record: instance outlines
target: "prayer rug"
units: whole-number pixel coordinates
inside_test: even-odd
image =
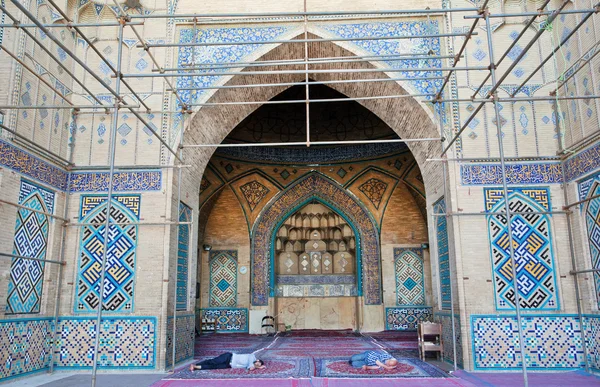
[[[364,370],[361,368],[354,368],[348,362],[348,358],[328,358],[326,359],[318,359],[315,361],[316,365],[316,376],[334,378],[340,377],[345,378],[397,378],[432,377],[439,378],[448,377],[448,375],[436,367],[416,359],[398,359],[399,363],[393,370],[380,369],[378,370]]]
[[[214,370],[202,370],[190,371],[188,366],[165,379],[236,379],[241,378],[245,379],[270,378],[302,378],[314,376],[314,363],[309,359],[303,358],[301,359],[290,359],[270,360],[266,362],[267,368],[259,370],[249,371],[245,369],[231,369],[233,368]]]

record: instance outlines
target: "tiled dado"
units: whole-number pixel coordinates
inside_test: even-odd
[[[584,354],[583,343],[581,339],[581,325],[577,315],[538,315],[534,316],[522,316],[523,331],[525,336],[525,353],[528,369],[567,369],[580,368],[584,366]],[[522,361],[518,345],[518,329],[516,317],[487,315],[471,315],[471,328],[474,363],[474,368],[478,370],[511,369],[521,369]],[[600,363],[600,316],[594,315],[584,315],[584,325],[589,365],[597,370]]]
[[[199,319],[214,319],[216,322],[216,326],[217,332],[237,332],[239,333],[248,332],[249,328],[248,309],[244,308],[207,308],[199,310]]]
[[[99,367],[107,369],[153,369],[156,365],[156,317],[111,317],[102,320],[99,353]],[[0,381],[10,378],[46,369],[50,366],[54,326],[53,318],[28,319],[0,320]],[[56,368],[92,368],[93,362],[96,319],[92,317],[83,317],[79,318],[59,318],[56,339],[56,346],[53,359]]]
[[[444,344],[442,357],[447,361],[453,363],[454,359],[454,348],[456,351],[456,356],[457,364],[461,367],[463,367],[463,353],[461,333],[460,315],[454,313],[454,333],[452,330],[452,317],[450,312],[435,312],[433,318],[434,322],[442,324],[442,340]],[[454,341],[455,346],[452,345]]]
[[[423,307],[418,306],[416,307],[392,307],[386,308],[386,330],[415,331],[417,330],[417,325],[423,321],[431,321],[432,317],[432,308],[423,306]]]
[[[176,322],[176,333],[175,364],[176,364],[193,357],[194,353],[195,325],[195,314],[190,314],[188,315],[177,315]],[[166,366],[168,367],[172,365],[173,359],[173,316],[169,316],[167,320],[167,337],[166,360]]]

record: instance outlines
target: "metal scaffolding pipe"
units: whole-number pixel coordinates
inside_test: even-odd
[[[563,210],[564,208],[565,210],[578,205],[581,204],[588,202],[595,199],[600,198],[600,194],[598,195],[594,195],[588,198],[563,206]]]
[[[61,68],[62,68],[64,72],[68,74],[74,82],[75,82],[91,97],[99,104],[102,105],[102,101],[84,85],[84,83],[77,78],[73,72],[68,68],[44,45],[41,42],[33,33],[26,29],[22,31],[31,39]],[[20,23],[20,21],[7,11],[5,7],[0,4],[0,9],[15,23]]]
[[[131,19],[158,19],[207,18],[219,18],[256,17],[264,18],[265,17],[282,17],[325,16],[340,16],[363,15],[371,15],[375,14],[379,15],[394,14],[422,14],[451,13],[477,11],[479,8],[469,7],[464,8],[442,9],[406,10],[392,10],[370,11],[354,11],[312,12],[282,12],[260,13],[229,13],[207,14],[196,13],[186,14],[161,14],[139,15],[130,15]]]
[[[474,98],[476,99],[468,98],[449,99],[435,100],[425,100],[420,102],[436,103],[449,102],[459,102],[480,103],[493,102],[494,100],[498,102],[536,102],[545,101],[568,100],[583,100],[596,99],[600,98],[600,95],[587,95],[583,96],[573,96],[555,97],[551,96],[545,97],[515,97],[479,98]]]
[[[418,139],[398,139],[376,140],[332,141],[321,141],[311,142],[311,145],[331,145],[354,144],[384,143],[403,143],[427,141],[441,141],[443,138],[422,138]],[[260,143],[226,144],[222,143],[218,144],[184,144],[182,148],[227,147],[249,147],[272,146],[302,146],[307,144],[304,142],[281,142],[279,143]]]
[[[452,67],[455,67],[460,60],[461,57],[477,26],[480,18],[475,19],[466,35],[464,40],[452,64]],[[449,81],[451,76],[454,72],[450,71],[446,76],[440,88],[436,94],[435,99],[441,99],[442,94],[445,87]],[[480,7],[479,13],[482,13],[487,7],[489,0],[485,0],[483,4]]]
[[[63,218],[48,212],[38,210],[28,207],[9,201],[2,199],[0,199],[0,203],[27,210],[32,212],[37,213],[65,222],[69,222],[68,218]]]
[[[328,103],[329,102],[346,102],[366,100],[395,99],[422,97],[433,97],[435,94],[401,94],[399,95],[378,96],[366,97],[342,98],[320,99],[308,99],[298,100],[279,100],[257,101],[246,101],[224,102],[204,103],[188,104],[189,107],[206,106],[217,106],[240,105],[269,105],[292,104]],[[306,88],[308,88],[308,83],[306,83]]]
[[[346,63],[362,62],[383,61],[389,62],[430,59],[440,59],[453,58],[456,56],[448,55],[432,55],[420,56],[413,54],[400,54],[394,55],[371,56],[367,57],[356,56],[334,57],[330,59],[326,58],[309,58],[308,61],[301,59],[279,60],[272,60],[249,62],[224,62],[191,64],[188,66],[172,68],[158,69],[152,69],[152,72],[165,72],[189,70],[200,70],[205,69],[228,68],[253,67],[282,66],[295,65],[313,64]]]
[[[429,158],[424,161],[431,162],[444,162],[449,161],[464,162],[465,164],[478,163],[499,162],[499,158],[495,157],[483,157],[479,158]],[[543,160],[558,161],[562,159],[560,156],[534,156],[528,157],[505,157],[505,161],[506,163],[522,161],[538,161]]]
[[[4,109],[11,110],[11,109],[18,110],[24,110],[47,109],[66,109],[64,110],[77,109],[81,110],[86,109],[110,109],[110,107],[103,105],[33,105],[29,106],[17,105],[10,106],[4,105],[0,107],[0,109]],[[139,105],[128,105],[129,108],[139,108]],[[119,106],[124,107],[124,104]]]
[[[0,52],[4,52],[11,57],[18,63],[27,70],[35,77],[54,92],[58,96],[63,100],[70,105],[69,108],[73,106],[73,103],[56,89],[55,87],[46,80],[33,69],[9,50],[4,45],[0,44]]]
[[[61,164],[51,158],[53,157],[67,165],[74,165],[59,155],[51,151],[44,148],[36,143],[21,135],[17,132],[13,130],[2,124],[0,124],[0,129],[4,130],[10,133],[15,136],[22,141],[24,141],[31,146],[36,147],[35,152],[44,152],[49,155],[40,154],[40,156],[44,157],[50,160],[54,163]]]
[[[416,77],[412,78],[408,77],[402,78],[384,78],[362,79],[333,80],[331,81],[311,81],[310,85],[344,84],[349,83],[387,82],[412,81],[432,80],[442,79],[444,78],[440,76],[433,77]],[[200,90],[223,89],[227,89],[265,87],[276,87],[299,86],[305,85],[305,81],[300,81],[296,82],[273,83],[255,84],[244,84],[234,85],[212,86],[204,86],[184,88],[177,88],[177,90],[189,91],[190,90]],[[169,92],[171,89],[167,89]]]
[[[595,4],[595,9],[587,12],[587,13],[583,18],[561,41],[545,59],[539,64],[519,86],[512,92],[511,97],[514,97],[523,86],[553,57],[555,53],[559,51],[562,46],[584,25],[587,20],[600,10],[600,2]],[[504,77],[508,76],[509,71],[513,71],[511,67],[507,72]],[[517,61],[515,61],[515,66]]]
[[[58,329],[58,321],[60,309],[60,293],[63,275],[62,266],[59,266],[58,269],[56,286],[54,315],[53,319],[54,323],[54,329],[52,333],[52,344],[50,358],[50,371],[51,375],[54,371],[54,358],[56,350],[56,346],[57,342],[56,338]],[[68,184],[65,197],[65,201],[63,213],[63,217],[67,219],[69,212],[69,208],[71,197],[71,183],[72,172],[68,171]],[[60,256],[62,260],[65,257],[66,245],[67,227],[63,224],[60,243]],[[74,156],[74,148],[77,134],[77,130],[72,134],[72,139],[69,143],[70,150],[69,155],[69,162],[72,163]],[[73,110],[71,116],[73,126],[77,128],[77,115],[78,111]]]
[[[107,197],[106,204],[106,218],[104,224],[102,255],[100,270],[100,281],[98,287],[98,296],[99,300],[98,304],[96,322],[96,334],[94,342],[93,362],[91,386],[95,387],[97,380],[97,373],[100,339],[102,331],[101,326],[101,322],[104,305],[104,294],[107,258],[109,241],[109,234],[111,223],[111,209],[113,196],[114,172],[116,155],[117,133],[119,114],[119,98],[115,98],[111,129],[110,133],[109,154],[109,176]],[[116,74],[120,75],[122,66],[123,36],[124,25],[120,24],[118,33],[117,68]],[[118,96],[120,93],[121,79],[119,76],[116,81],[115,88]]]
[[[555,11],[543,11],[541,12],[530,12],[512,13],[508,13],[490,14],[489,17],[492,18],[499,18],[516,17],[541,16],[547,15],[550,16]],[[580,14],[584,13],[597,11],[597,9],[587,9],[583,10],[567,10],[560,13],[564,14]],[[464,18],[465,19],[483,18],[485,16],[477,15],[465,15]]]
[[[570,211],[562,211],[558,210],[556,211],[526,211],[522,212],[516,211],[510,211],[510,215],[547,215],[562,214],[566,214]],[[454,212],[448,215],[453,216],[479,216],[506,215],[506,212],[502,211],[498,211],[494,212]],[[433,216],[445,216],[448,214],[438,214],[434,213]]]
[[[118,103],[123,101],[123,100],[119,93],[114,90],[80,59],[47,29],[43,27],[41,23],[17,0],[11,0],[11,2],[33,22],[55,43],[67,54],[114,96],[117,104],[117,108],[121,108]],[[165,141],[162,136],[158,135],[146,121],[137,112],[132,109],[136,106],[127,105],[123,105],[128,109],[144,124],[147,129],[151,131],[154,136],[168,149],[171,154],[178,158],[176,153]],[[65,14],[56,5],[52,0],[48,0],[57,10],[60,13]],[[122,78],[122,71],[114,72],[119,74],[119,86]],[[79,31],[77,32],[83,37],[81,38],[88,39]],[[92,43],[91,48],[95,49]]]
[[[600,268],[595,268],[597,269],[588,269],[575,271],[571,270],[569,273],[569,274],[574,275],[586,273],[593,273],[600,272]]]
[[[186,224],[191,224],[191,222],[182,222],[166,221],[161,222],[110,222],[110,225],[131,226],[129,225],[138,226],[164,226]],[[101,227],[106,223],[100,223],[88,222],[86,223],[70,223],[65,226],[70,227],[93,226]]]
[[[166,169],[187,168],[191,168],[193,165],[182,165],[179,164],[175,165],[125,165],[115,166],[115,171],[119,171],[134,170],[145,170]],[[97,165],[91,165],[89,166],[80,166],[71,168],[72,171],[88,171],[105,170],[109,168],[107,166]]]
[[[591,60],[595,58],[599,53],[600,55],[600,49],[598,49],[598,46],[600,46],[600,41],[593,46],[596,48],[596,52],[581,63],[577,69],[566,78],[556,87],[555,92],[556,92],[565,85],[566,85],[568,81],[572,78],[581,70],[587,65],[588,65]],[[583,58],[579,58],[571,68],[577,64],[577,62],[581,60]]]
[[[116,75],[116,70],[114,67],[95,46],[87,37],[78,27],[73,27],[75,30],[88,45],[99,57],[109,68]],[[64,19],[71,23],[73,22],[63,10],[56,4],[54,0],[47,0],[61,15]],[[123,84],[128,88],[138,101],[138,102],[144,106],[146,110],[150,109],[127,82],[122,80]],[[122,20],[117,19],[116,27],[122,24]],[[117,97],[118,100],[120,97]]]
[[[540,29],[515,59],[500,79],[492,85],[491,89],[487,92],[486,99],[493,95],[497,100],[497,89],[501,86],[503,82],[524,56],[543,33],[546,29]],[[441,157],[448,151],[455,141],[459,138],[462,133],[483,107],[485,102],[481,102],[475,109],[460,129],[451,140],[442,153]],[[563,0],[559,8],[553,12],[548,18],[546,22],[550,25],[556,17],[560,14],[563,9],[570,1],[568,0]],[[496,69],[495,62],[491,61],[489,68],[490,72]],[[488,47],[488,50],[493,51],[493,47]],[[487,16],[489,16],[489,12],[487,12]]]
[[[519,34],[513,41],[509,47],[504,51],[504,53],[495,65],[498,67],[508,55],[520,40],[533,24],[537,18],[541,16],[543,10],[548,4],[551,0],[546,0],[538,9],[537,15],[532,16],[530,20],[526,24]],[[477,95],[490,78],[491,74],[492,73],[488,73],[487,75],[473,94],[472,97],[473,99]],[[477,17],[476,20],[480,20]]]
[[[277,71],[265,71],[213,72],[191,73],[182,73],[160,74],[155,73],[137,74],[129,73],[121,75],[126,78],[156,78],[179,77],[223,76],[241,75],[245,76],[264,75],[281,75],[304,74],[306,70],[279,70]],[[422,68],[383,68],[361,69],[338,69],[316,70],[307,71],[312,74],[328,74],[351,73],[406,72],[426,72],[451,71],[463,71],[488,70],[488,67],[481,66],[479,67],[466,67],[462,68],[452,67],[448,68],[442,67],[438,68],[434,67]]]
[[[0,256],[3,257],[15,258],[27,260],[31,260],[43,262],[48,263],[52,263],[61,265],[65,265],[67,263],[63,261],[60,261],[50,260],[24,256],[12,254],[2,253],[0,251]]]
[[[274,44],[301,43],[335,42],[346,42],[382,40],[422,39],[425,38],[439,38],[450,37],[465,36],[465,33],[440,33],[442,34],[418,35],[379,36],[374,36],[350,38],[320,38],[288,39],[279,39],[264,41],[254,41],[250,40],[246,41],[228,42],[212,42],[190,43],[162,43],[148,44],[145,46],[152,48],[181,47],[195,47],[218,46],[236,46],[241,45]],[[138,48],[144,48],[144,45],[137,45]],[[473,33],[473,35],[477,35],[477,33]]]
[[[496,121],[496,128],[499,151],[505,212],[506,213],[509,248],[510,253],[509,257],[511,264],[512,285],[514,290],[514,301],[517,320],[518,330],[519,349],[521,357],[524,385],[528,387],[527,363],[527,359],[525,355],[525,336],[523,331],[521,313],[520,298],[516,269],[516,260],[513,242],[512,217],[510,210],[508,189],[504,154],[503,137],[501,127],[501,117],[498,102],[493,102]],[[486,25],[486,32],[488,44],[488,52],[490,59],[490,68],[492,87],[493,92],[488,95],[496,96],[496,91],[503,79],[502,77],[497,84],[495,71],[491,24],[489,17],[489,9],[484,13]],[[521,58],[517,58],[513,63],[514,66]],[[512,71],[511,67],[507,72]]]
[[[73,23],[69,22],[65,24],[42,24],[43,27],[48,28],[65,28],[69,29],[77,27],[118,27],[120,23],[105,22],[107,23]],[[16,29],[25,28],[38,28],[37,24],[22,24],[17,22],[10,24],[0,24],[0,28],[18,28]],[[136,25],[144,25],[144,22],[130,22]]]

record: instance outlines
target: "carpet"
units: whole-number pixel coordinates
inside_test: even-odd
[[[172,380],[175,379],[237,379],[241,378],[246,379],[291,378],[302,378],[314,376],[314,364],[310,359],[304,358],[299,359],[289,359],[269,360],[265,362],[267,368],[258,370],[250,371],[243,369],[231,369],[233,368],[214,370],[202,370],[190,371],[187,367],[173,374],[166,379]]]
[[[355,368],[350,365],[347,358],[330,358],[326,359],[316,359],[316,377],[369,378],[411,378],[418,377],[439,378],[448,377],[448,375],[436,367],[416,359],[398,359],[399,363],[394,369],[390,370],[383,369],[375,370],[364,370],[360,368]]]

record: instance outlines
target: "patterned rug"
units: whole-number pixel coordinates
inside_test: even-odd
[[[188,367],[177,372],[167,378],[167,380],[180,379],[237,379],[241,378],[245,379],[276,378],[304,378],[314,376],[314,362],[306,358],[301,359],[290,359],[270,360],[266,362],[267,368],[259,370],[251,371],[244,369],[234,369],[202,370],[190,371]]]
[[[448,377],[448,375],[436,367],[416,359],[398,359],[399,363],[393,370],[380,369],[378,370],[364,370],[360,368],[355,368],[350,365],[347,358],[330,358],[326,359],[318,359],[315,361],[316,365],[316,377],[332,377],[351,378],[410,378],[414,377],[441,378]]]

